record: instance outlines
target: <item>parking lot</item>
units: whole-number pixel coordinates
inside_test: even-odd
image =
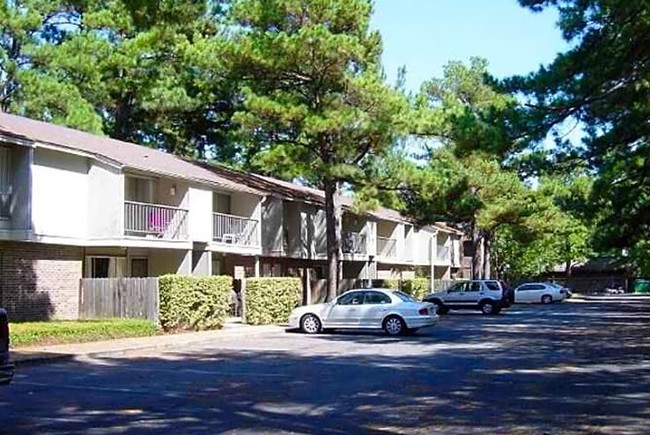
[[[516,306],[498,316],[484,316],[473,312],[444,315],[439,325],[409,337],[391,338],[378,333],[336,333],[313,336],[286,333],[231,339],[163,352],[149,352],[23,368],[11,386],[0,389],[0,433],[82,433],[97,434],[131,432],[154,433],[311,433],[334,434],[369,433],[560,433],[649,433],[650,425],[650,300],[616,300],[557,304],[546,306]]]

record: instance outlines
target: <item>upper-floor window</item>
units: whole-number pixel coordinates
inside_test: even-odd
[[[152,204],[155,203],[155,180],[147,178],[135,177],[130,176],[125,178],[125,196],[126,200],[136,202]]]
[[[0,218],[6,219],[11,217],[11,205],[13,189],[13,169],[11,159],[11,148],[0,146]]]
[[[231,214],[231,196],[227,194],[213,192],[213,213]]]

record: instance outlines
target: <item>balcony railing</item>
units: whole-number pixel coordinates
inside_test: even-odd
[[[367,239],[366,235],[354,232],[342,232],[342,252],[349,254],[367,254]]]
[[[258,227],[259,221],[221,213],[213,213],[213,239],[218,242],[243,246],[259,246]]]
[[[393,258],[397,256],[396,242],[397,243],[396,239],[385,238],[383,237],[377,237],[377,256],[391,258]]]
[[[184,209],[168,206],[127,201],[125,203],[124,229],[127,236],[150,237],[171,240],[184,240],[188,238],[188,226],[187,219],[188,211]]]
[[[437,246],[437,258],[438,262],[441,262],[448,263],[451,261],[451,257],[450,248],[447,246]]]

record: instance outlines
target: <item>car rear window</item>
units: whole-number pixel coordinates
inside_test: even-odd
[[[404,302],[421,302],[412,296],[402,292],[398,291],[394,291],[393,294],[399,298]]]
[[[501,289],[499,283],[495,281],[486,281],[485,283],[486,285],[489,290],[495,290],[497,291]]]

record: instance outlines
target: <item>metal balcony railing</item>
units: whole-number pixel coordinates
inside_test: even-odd
[[[377,237],[377,256],[391,258],[393,258],[397,256],[396,244],[397,240],[395,239],[381,237]]]
[[[367,239],[366,235],[354,232],[342,232],[342,252],[349,254],[362,254],[362,255],[367,253]]]
[[[184,240],[188,238],[188,211],[185,209],[162,205],[125,201],[124,220],[124,227],[125,235],[129,236],[146,237],[152,237],[170,240]]]
[[[220,213],[213,213],[213,239],[218,242],[244,246],[259,246],[258,227],[258,220],[251,219]]]
[[[451,255],[450,248],[447,246],[437,246],[437,258],[438,262],[449,263],[451,262]]]

